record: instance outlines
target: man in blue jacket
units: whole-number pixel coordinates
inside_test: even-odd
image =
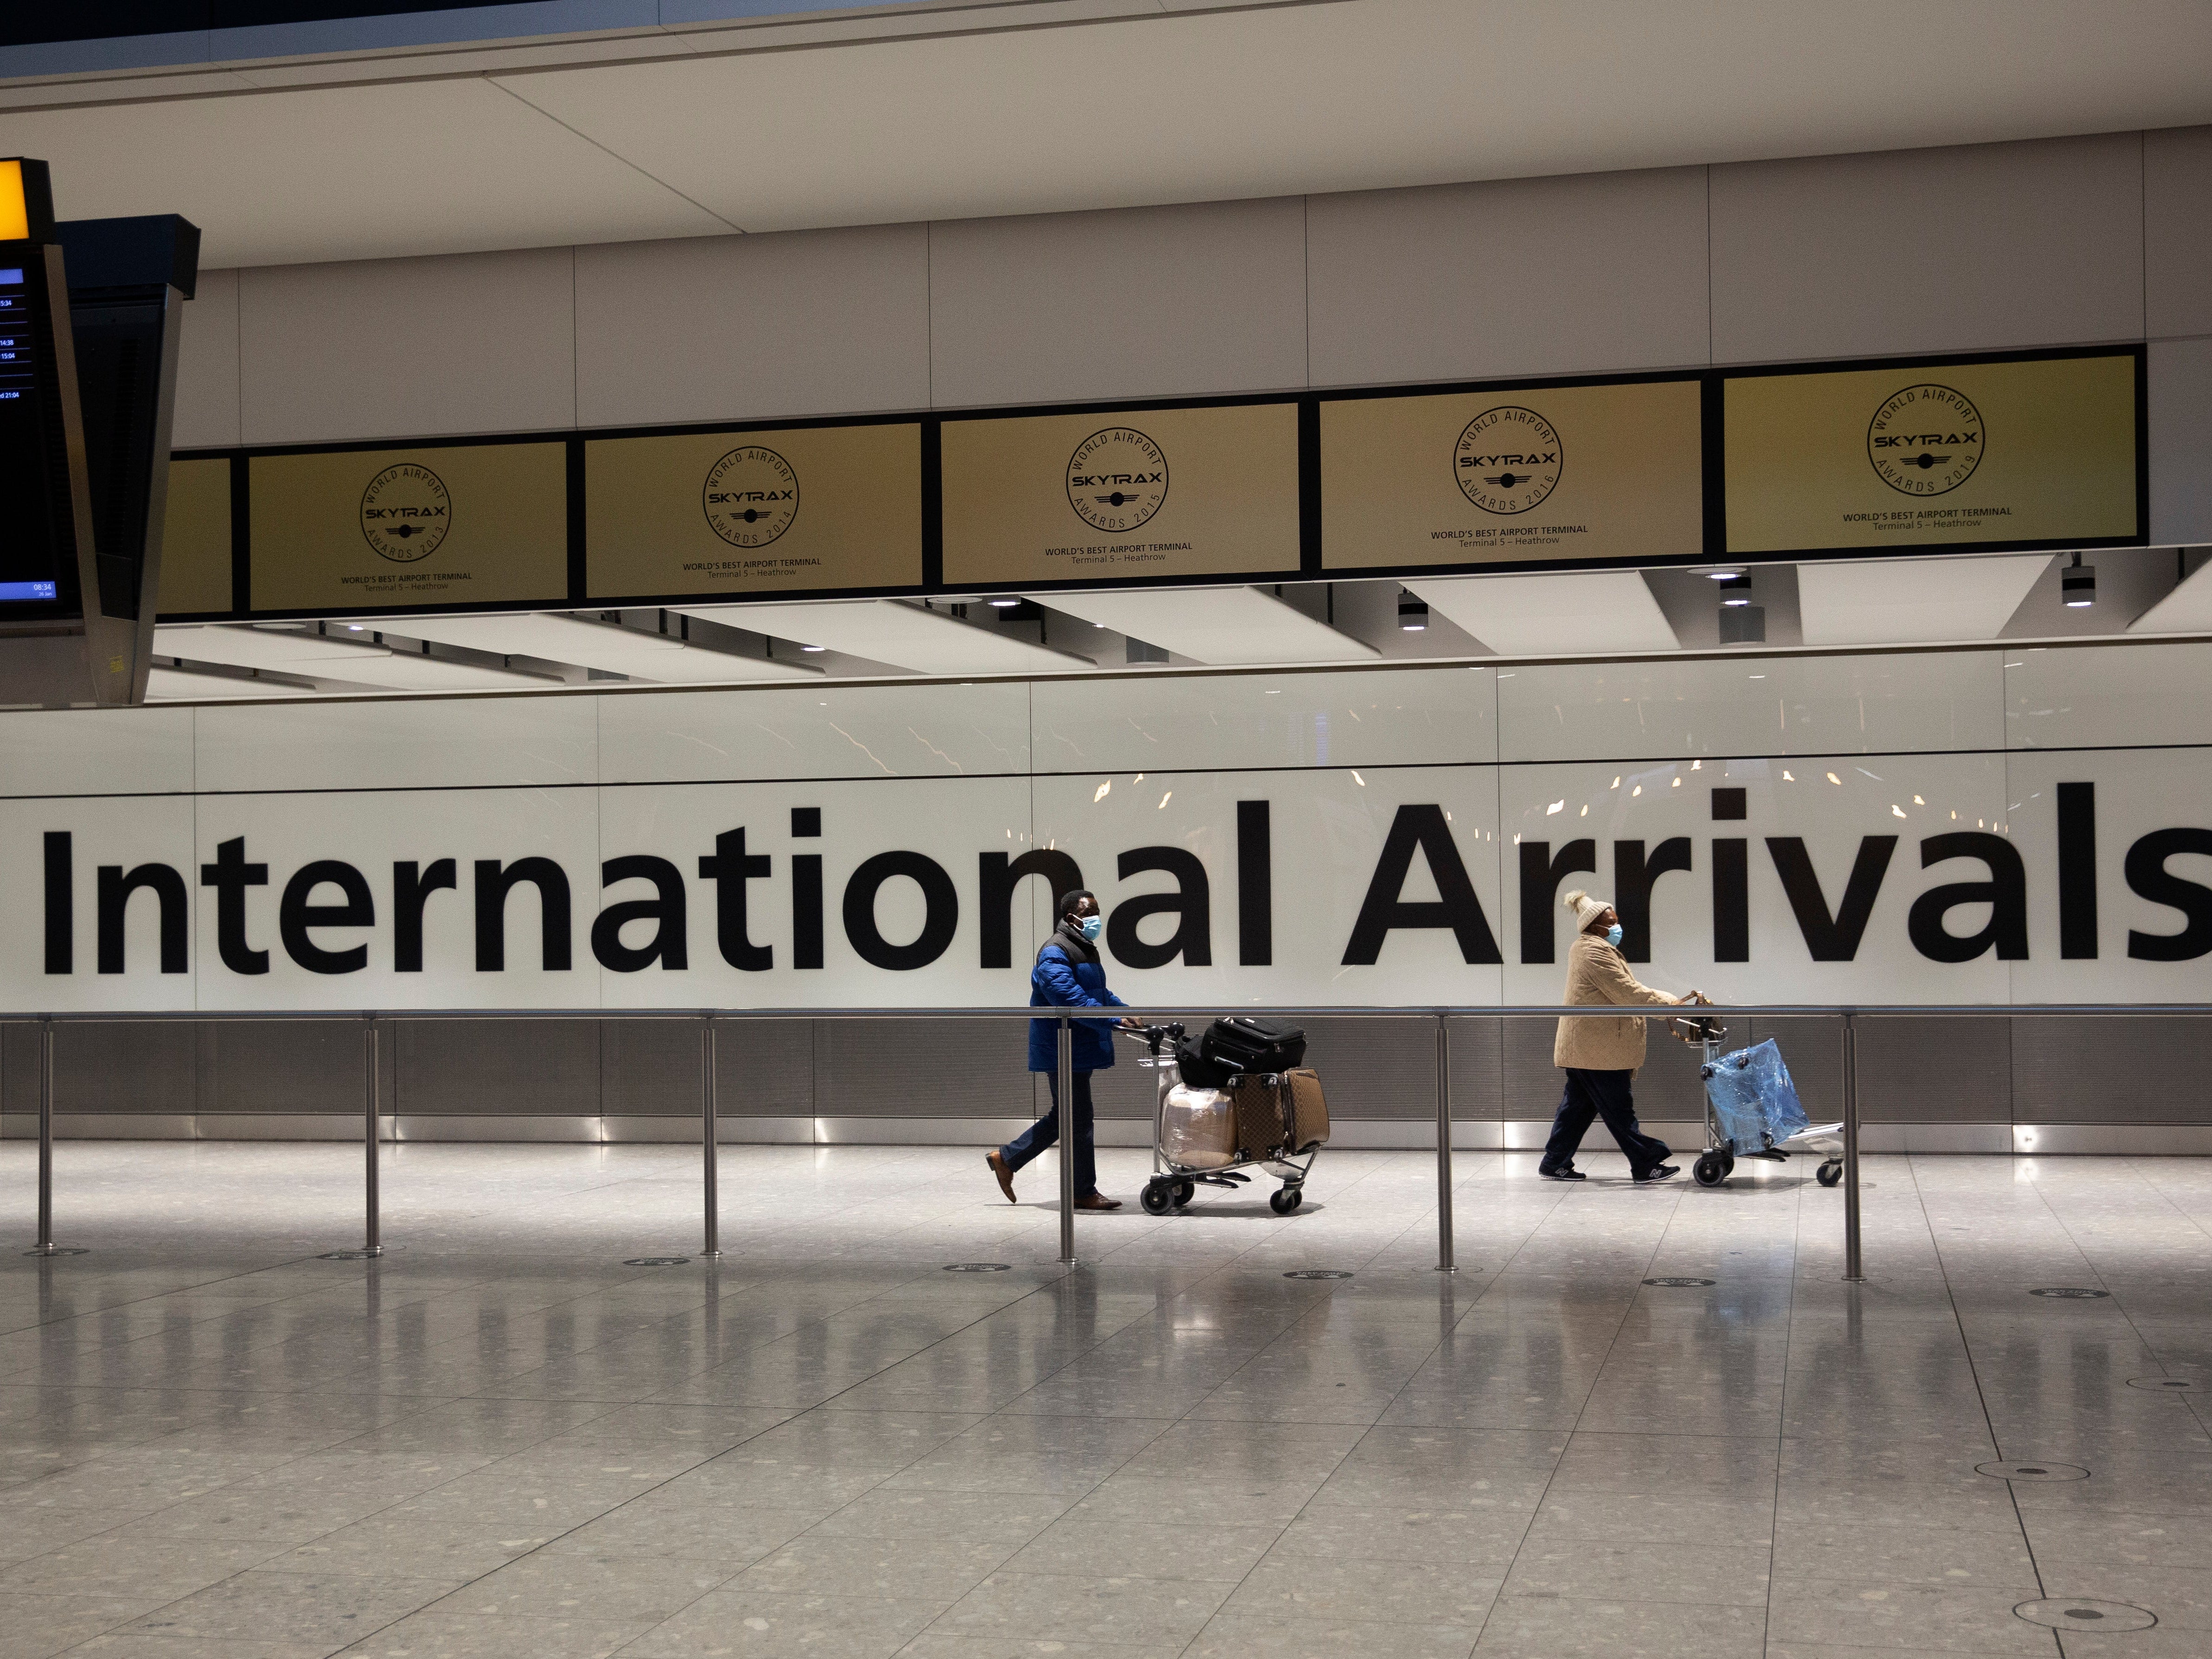
[[[1107,988],[1098,943],[1103,924],[1097,902],[1091,892],[1078,889],[1060,897],[1056,931],[1040,949],[1032,972],[1031,1006],[1063,1007],[1127,1006]],[[1108,1020],[1074,1021],[1071,1036],[1076,1208],[1099,1212],[1120,1207],[1120,1203],[1100,1194],[1097,1188],[1091,1073],[1115,1064],[1111,1030]],[[1044,1074],[1054,1108],[1008,1145],[987,1153],[987,1161],[1009,1202],[1016,1201],[1012,1176],[1057,1139],[1059,1127],[1057,1020],[1033,1019],[1029,1033],[1029,1070]]]

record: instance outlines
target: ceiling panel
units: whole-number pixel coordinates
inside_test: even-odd
[[[1197,6],[1134,0],[1041,3],[954,8],[950,17],[850,17],[656,37],[380,54],[209,73],[14,86],[0,119],[0,151],[46,156],[70,216],[180,210],[205,228],[210,264],[354,258],[1244,198],[2184,126],[2212,120],[2212,6],[2180,3],[2101,6],[2043,0],[1968,6],[1948,25],[1897,0],[1765,6],[1751,0],[1592,0],[1549,7],[1514,0],[1334,0],[1334,3]]]
[[[669,684],[713,684],[811,678],[820,672],[806,665],[748,658],[690,645],[681,640],[555,614],[394,619],[390,626],[409,636],[503,655],[528,657],[623,674],[637,679]]]
[[[2169,593],[2129,625],[2129,632],[2153,634],[2212,632],[2212,564],[2207,564],[2188,575]]]
[[[1908,560],[1808,562],[1796,567],[1803,641],[1807,646],[1911,643],[1996,638],[2054,556],[2049,554],[1984,557],[1955,556]]]
[[[1200,589],[1086,591],[1030,595],[1036,602],[1202,663],[1248,665],[1357,661],[1380,656],[1376,647],[1315,619],[1272,595],[1248,586]]]
[[[303,632],[222,625],[157,627],[154,649],[156,656],[260,669],[373,689],[449,691],[453,690],[548,689],[558,684],[542,676],[460,663]]]
[[[672,611],[927,674],[952,675],[1074,672],[1094,666],[1090,659],[1046,647],[988,624],[965,622],[945,614],[890,599],[818,603],[671,607]]]
[[[205,702],[276,697],[295,697],[314,695],[302,688],[277,683],[186,672],[156,666],[149,670],[147,698],[149,702],[176,701]]]
[[[1409,580],[1405,586],[1461,628],[1503,655],[1542,655],[1664,651],[1680,648],[1676,635],[1642,577],[1632,570],[1441,578]]]

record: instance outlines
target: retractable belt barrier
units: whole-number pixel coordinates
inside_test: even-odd
[[[700,1020],[702,1027],[702,1118],[703,1258],[719,1258],[718,1138],[715,1096],[716,1020],[985,1019],[1057,1021],[1057,1097],[1068,1114],[1060,1139],[1060,1262],[1076,1268],[1072,1044],[1074,1021],[1102,1018],[1097,1008],[776,1008],[343,1011],[0,1013],[0,1021],[35,1021],[40,1027],[37,1246],[29,1255],[49,1256],[74,1253],[54,1243],[52,1224],[53,1032],[59,1024],[255,1022],[359,1018],[365,1025],[365,1243],[347,1255],[372,1260],[381,1255],[378,1032],[381,1023],[453,1019],[549,1020]],[[1863,1280],[1856,1027],[1860,1018],[2198,1018],[2212,1012],[2212,1005],[1703,1005],[1696,1006],[1697,1018],[1834,1018],[1840,1021],[1845,1281]],[[1432,1018],[1436,1024],[1436,1113],[1438,1272],[1455,1272],[1449,1021],[1454,1018],[1546,1018],[1599,1016],[1612,1005],[1263,1007],[1238,1006],[1239,1015],[1301,1018]],[[1212,1018],[1218,1010],[1121,1006],[1114,1017],[1158,1021]],[[1620,1005],[1616,1012],[1626,1015],[1645,1005]],[[1643,1018],[1669,1018],[1656,1006]]]

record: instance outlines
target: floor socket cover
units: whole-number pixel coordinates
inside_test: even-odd
[[[2027,1292],[2033,1297],[2057,1299],[2100,1299],[2108,1297],[2111,1292],[2101,1289],[2070,1287],[2034,1288]]]
[[[1304,1269],[1286,1272],[1284,1275],[1286,1279],[1306,1280],[1329,1280],[1350,1279],[1354,1276],[1351,1271],[1329,1269]]]
[[[373,1251],[363,1249],[349,1249],[322,1253],[317,1259],[327,1261],[368,1261],[379,1259],[382,1254],[381,1250]]]
[[[1010,1271],[1010,1264],[982,1262],[965,1262],[962,1263],[946,1264],[942,1269],[946,1272],[966,1273],[979,1273]]]
[[[90,1254],[88,1247],[57,1247],[48,1249],[33,1249],[23,1253],[26,1256],[39,1257],[77,1256]]]
[[[2028,1483],[2081,1480],[2088,1478],[2090,1471],[2081,1467],[2056,1462],[2019,1462],[1984,1463],[1975,1466],[1978,1473],[1996,1479]]]
[[[2130,1604],[2075,1598],[2054,1598],[2022,1602],[2013,1608],[2016,1615],[2025,1620],[2053,1629],[2106,1633],[2140,1631],[2155,1626],[2158,1619],[2148,1610]]]
[[[642,1267],[658,1267],[684,1265],[689,1262],[690,1258],[679,1255],[665,1255],[626,1259],[623,1265]]]
[[[1645,1279],[1642,1282],[1646,1286],[1666,1287],[1710,1287],[1717,1284],[1716,1279],[1706,1278],[1668,1276]]]
[[[2192,1389],[2196,1385],[2192,1379],[2148,1377],[2129,1380],[2127,1386],[2137,1389],[2151,1391],[2175,1391]]]

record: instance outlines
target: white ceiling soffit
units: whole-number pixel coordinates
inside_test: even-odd
[[[264,670],[374,689],[430,691],[546,689],[558,683],[544,677],[458,663],[377,646],[328,638],[308,632],[210,625],[156,628],[154,652],[156,656]]]
[[[1334,3],[1207,4],[1200,0],[1012,0],[1005,3],[569,40],[17,82],[1,89],[0,152],[48,158],[67,217],[179,211],[204,228],[210,267],[1225,199],[2181,126],[2212,120],[2212,5],[2015,0],[1932,9],[1897,0],[1680,0],[1663,7],[1641,0],[1334,0]]]
[[[2130,632],[2149,634],[2212,632],[2212,563],[2199,568],[2128,626]],[[2085,562],[2094,560],[2094,554],[2085,556]]]
[[[1363,661],[1381,655],[1375,647],[1308,616],[1281,600],[1250,586],[1168,590],[1090,591],[1030,594],[1037,603],[1163,648],[1197,662],[1219,665]]]
[[[532,614],[394,619],[390,625],[407,636],[507,656],[523,656],[622,674],[641,680],[669,684],[720,684],[814,678],[820,672],[810,666],[749,658],[689,645],[682,640],[556,614]]]
[[[1092,661],[1008,635],[993,625],[964,622],[944,613],[892,600],[859,600],[817,603],[669,607],[675,611],[930,675],[1007,674],[1070,672],[1093,667]]]
[[[147,694],[148,702],[209,702],[309,696],[314,695],[304,688],[269,681],[252,680],[181,672],[156,666],[149,670]]]
[[[1888,561],[1808,562],[1797,566],[1802,641],[1808,646],[1898,644],[1996,638],[2055,556],[2037,554],[1986,557],[1957,556]]]
[[[1439,578],[1407,581],[1405,586],[1459,627],[1503,655],[1543,655],[1656,652],[1677,650],[1680,642],[1647,586],[1633,570]]]

